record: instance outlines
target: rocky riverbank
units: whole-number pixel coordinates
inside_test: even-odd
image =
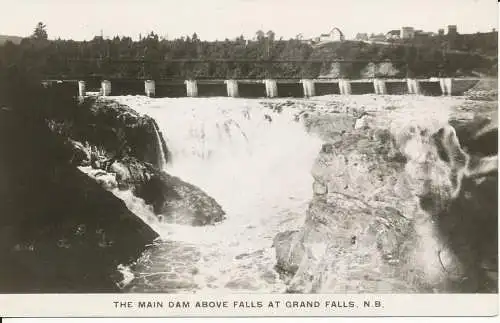
[[[154,120],[146,116],[141,116],[133,110],[111,101],[91,98],[78,104],[57,105],[45,119],[33,118],[14,108],[4,107],[0,112],[0,150],[0,199],[1,203],[0,242],[0,291],[12,293],[21,292],[116,292],[120,290],[117,283],[123,279],[116,269],[121,264],[128,264],[136,260],[148,245],[158,237],[158,233],[131,211],[129,205],[114,194],[114,190],[128,192],[151,208],[156,220],[191,225],[211,224],[224,219],[224,212],[217,202],[196,187],[166,173],[162,169],[169,157],[165,142]]]
[[[144,200],[146,204],[150,205],[160,221],[198,226],[219,222],[224,219],[225,213],[217,202],[197,187],[168,174],[162,170],[169,158],[169,153],[162,135],[154,119],[148,116],[139,114],[130,108],[110,100],[90,98],[82,104],[75,118],[76,122],[52,123],[51,127],[56,131],[70,137],[75,155],[73,161],[75,166],[90,166],[94,171],[86,172],[107,189],[130,190],[135,196]],[[108,180],[110,174],[112,179]]]
[[[48,293],[115,292],[119,290],[114,282],[119,280],[116,269],[119,264],[133,261],[158,235],[126,208],[126,204],[70,164],[73,151],[65,144],[65,139],[52,133],[43,123],[23,117],[13,110],[3,109],[0,113],[0,208],[0,291],[6,293]]]
[[[274,242],[277,259],[277,268],[287,282],[289,292],[345,293],[350,292],[497,292],[497,147],[497,102],[481,102],[456,98],[442,98],[449,101],[447,106],[431,106],[432,98],[410,104],[411,100],[386,97],[372,98],[367,97],[352,104],[345,102],[336,107],[329,107],[340,112],[324,114],[313,112],[300,116],[309,130],[319,134],[325,142],[311,171],[314,178],[313,195],[303,227],[298,230],[283,232],[276,236]]]

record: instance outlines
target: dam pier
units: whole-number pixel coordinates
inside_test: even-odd
[[[439,78],[435,77],[426,79],[384,79],[380,78],[366,79],[265,79],[261,80],[249,79],[212,79],[168,80],[114,79],[92,80],[48,80],[44,81],[45,86],[62,86],[82,97],[86,96],[89,92],[97,93],[102,96],[143,95],[150,97],[219,97],[268,98],[283,97],[306,98],[325,95],[359,95],[366,94],[389,95],[404,95],[408,94],[434,96],[444,96],[461,95],[476,84],[480,80],[476,78]]]

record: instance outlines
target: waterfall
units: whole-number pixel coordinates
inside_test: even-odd
[[[163,135],[174,161],[167,166],[166,170],[171,174],[200,187],[217,200],[226,210],[229,206],[239,210],[246,204],[268,200],[273,203],[280,199],[289,199],[289,195],[306,194],[310,199],[312,181],[310,170],[321,144],[319,140],[307,134],[302,124],[295,121],[296,109],[276,113],[261,105],[257,101],[226,98],[200,99],[152,99],[149,104],[138,104],[125,97],[123,102],[143,114],[147,114],[155,119]],[[283,186],[288,187],[284,193]]]
[[[163,148],[163,143],[161,139],[161,137],[158,131],[157,126],[155,123],[154,126],[157,142],[158,148],[158,152],[159,165],[161,170],[165,170],[167,166],[167,162],[165,152]]]
[[[203,98],[153,99],[129,96],[116,98],[119,102],[155,119],[169,150],[169,155],[173,157],[166,166],[165,171],[201,188],[220,203],[226,213],[227,219],[214,226],[195,227],[183,225],[163,224],[159,230],[164,242],[151,247],[140,259],[156,259],[153,263],[146,261],[140,262],[130,270],[138,276],[126,287],[136,291],[171,291],[169,286],[187,286],[186,291],[207,289],[211,292],[237,289],[252,292],[283,292],[285,287],[274,269],[275,259],[273,240],[278,232],[302,226],[312,192],[313,177],[309,174],[322,143],[320,139],[307,133],[302,123],[296,121],[296,116],[300,111],[297,106],[284,108],[279,114],[256,100],[225,98]],[[165,266],[174,272],[165,273]]]

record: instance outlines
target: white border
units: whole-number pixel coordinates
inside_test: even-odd
[[[260,295],[244,294],[222,295],[199,294],[193,295],[177,294],[39,294],[0,294],[0,316],[7,317],[254,317],[258,316],[277,317],[318,317],[421,316],[495,316],[499,314],[499,299],[498,294],[343,294],[320,295],[308,294],[294,294]],[[226,302],[226,308],[205,308],[195,307],[196,301]],[[307,301],[319,303],[319,307],[309,308],[294,308],[286,305],[295,302]],[[163,308],[139,308],[139,302],[163,302]],[[189,302],[190,308],[168,308],[168,302]],[[131,307],[115,306],[114,302],[128,303]],[[280,307],[269,307],[268,303],[279,301]],[[243,302],[244,307],[234,306],[235,302]],[[365,300],[371,303],[371,307],[364,307]],[[355,307],[349,307],[349,302],[354,302]],[[377,301],[382,305],[378,307],[374,306]],[[263,303],[261,307],[257,307],[259,302]]]

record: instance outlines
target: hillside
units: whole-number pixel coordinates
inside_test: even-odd
[[[20,44],[23,38],[24,37],[14,36],[4,35],[0,35],[0,45],[2,45],[8,41],[10,41],[14,43],[15,44]]]
[[[342,75],[348,75],[355,78],[369,75],[373,72],[380,77],[388,77],[393,76],[404,77],[408,74],[421,77],[429,77],[441,75],[466,76],[472,76],[478,73],[482,73],[486,75],[496,75],[496,62],[478,53],[459,51],[444,51],[438,46],[434,44],[417,45],[407,44],[381,44],[350,41],[344,42],[333,42],[315,48],[309,57],[310,60],[331,60],[335,59],[346,60],[375,61],[387,61],[387,62],[368,65],[364,62],[346,62],[321,66],[320,75],[338,77]]]
[[[263,39],[252,41],[242,39],[210,42],[198,40],[197,36],[171,40],[161,39],[154,33],[135,41],[128,37],[115,37],[111,39],[95,38],[87,43],[70,40],[43,40],[29,39],[8,49],[4,46],[0,46],[0,62],[16,63],[42,75],[47,76],[75,78],[90,75],[100,75],[111,77],[164,79],[175,78],[254,78],[259,79],[271,77],[294,78],[313,78],[324,76],[355,78],[362,78],[374,71],[377,77],[402,77],[473,76],[479,74],[496,75],[496,59],[492,59],[484,55],[485,50],[497,52],[496,44],[487,48],[481,43],[468,42],[469,47],[457,51],[444,51],[441,43],[432,42],[421,44],[396,43],[387,45],[350,41],[329,43],[317,48],[296,39],[285,40]],[[355,60],[360,62],[346,62],[331,64],[330,60]],[[227,60],[228,62],[205,62]],[[372,61],[378,61],[374,67]]]

